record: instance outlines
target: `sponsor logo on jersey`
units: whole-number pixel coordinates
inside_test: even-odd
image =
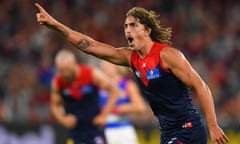
[[[135,73],[135,75],[139,78],[141,78],[141,74],[142,76],[141,72],[136,70]]]
[[[155,79],[161,77],[161,74],[158,68],[154,68],[156,69],[148,70],[147,71],[147,78],[148,80]]]
[[[87,85],[85,86],[84,86],[80,88],[80,92],[83,94],[87,94],[92,92],[93,89],[91,85]]]
[[[71,94],[71,90],[67,88],[65,90],[64,88],[62,92],[64,96],[70,96]]]
[[[192,122],[188,122],[183,125],[182,124],[182,128],[192,128]]]
[[[175,144],[177,141],[177,144],[179,144],[178,139],[177,137],[172,137],[174,138],[171,138],[170,142],[169,140],[167,144]]]

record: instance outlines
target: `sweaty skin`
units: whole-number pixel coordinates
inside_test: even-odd
[[[126,38],[130,47],[120,48],[116,48],[110,45],[99,42],[81,33],[77,32],[62,24],[49,15],[39,4],[35,4],[39,11],[36,15],[38,22],[54,30],[59,31],[64,35],[67,40],[80,50],[84,52],[105,60],[115,64],[126,66],[130,66],[130,57],[133,50],[137,51],[140,57],[146,56],[150,51],[154,42],[152,41],[150,36],[151,30],[138,22],[138,19],[131,16],[126,17],[124,28]],[[212,95],[207,85],[200,77],[197,73],[191,66],[188,61],[184,58],[183,54],[177,50],[172,48],[162,50],[160,57],[165,67],[171,71],[175,76],[185,84],[190,87],[196,90],[199,99],[204,111],[206,118],[208,128],[213,144],[223,144],[229,142],[227,137],[217,123],[213,100]],[[81,43],[86,40],[89,45],[83,44]]]

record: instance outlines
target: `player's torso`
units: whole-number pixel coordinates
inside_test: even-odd
[[[159,119],[160,123],[164,123],[178,120],[183,121],[193,114],[196,113],[194,108],[193,108],[191,103],[191,99],[189,95],[189,89],[178,79],[169,71],[165,69],[160,58],[160,53],[162,49],[168,46],[157,43],[154,44],[149,54],[144,57],[145,58],[140,58],[136,52],[133,52],[131,58],[131,66],[133,71],[135,75],[139,86],[140,86],[143,93],[145,97],[149,102],[152,109],[154,113]]]

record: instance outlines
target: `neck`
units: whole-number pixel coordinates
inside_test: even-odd
[[[154,43],[154,42],[150,40],[148,41],[147,41],[139,51],[137,51],[140,57],[142,57],[142,58],[146,56],[150,51]]]

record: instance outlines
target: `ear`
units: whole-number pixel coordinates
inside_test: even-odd
[[[146,27],[145,28],[145,36],[150,36],[152,30],[150,29],[152,28]]]

